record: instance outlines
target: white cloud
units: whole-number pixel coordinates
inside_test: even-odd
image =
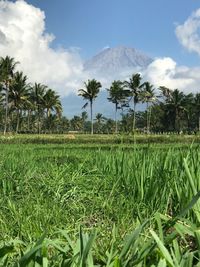
[[[14,58],[21,63],[18,68],[24,71],[28,76],[32,82],[40,82],[52,87],[56,90],[63,96],[77,89],[83,77],[83,66],[82,61],[78,53],[77,49],[72,50],[56,49],[51,48],[51,44],[55,37],[51,34],[45,33],[45,14],[40,9],[28,4],[25,1],[21,0],[16,1],[15,3],[1,0],[0,3],[0,56],[4,56],[8,55]]]
[[[77,48],[71,49],[65,49],[61,48],[55,49],[51,48],[52,42],[55,38],[53,34],[48,34],[45,29],[45,15],[43,11],[27,3],[23,0],[18,0],[14,2],[0,0],[0,56],[4,56],[8,55],[14,58],[21,63],[18,68],[28,75],[31,82],[39,82],[44,83],[56,90],[63,96],[67,96],[70,92],[77,92],[78,88],[82,87],[84,81],[88,79],[95,78],[103,83],[103,88],[108,87],[114,79],[127,79],[135,72],[141,72],[142,76],[158,87],[162,85],[167,86],[172,89],[177,88],[186,92],[197,91],[200,87],[200,67],[194,68],[190,68],[183,66],[178,66],[174,60],[168,57],[156,59],[150,64],[146,70],[142,70],[138,68],[118,73],[109,74],[109,78],[104,76],[83,71],[83,63]],[[176,27],[176,34],[180,42],[190,51],[196,51],[200,56],[200,36],[197,34],[200,27],[200,9],[191,15],[185,23]],[[103,49],[109,48],[105,46]]]
[[[148,81],[153,84],[155,88],[159,88],[161,86],[165,86],[173,90],[177,88],[187,94],[192,92],[195,93],[200,91],[200,67],[193,67],[193,68],[185,66],[179,66],[172,58],[168,57],[158,58],[156,59],[144,69],[137,67],[128,69],[124,71],[117,71],[111,75],[108,75],[97,73],[93,75],[96,79],[101,81],[103,88],[109,88],[113,80],[129,80],[132,74],[136,73],[140,73],[143,78],[143,81]]]
[[[182,25],[178,25],[176,28],[175,32],[178,39],[181,44],[189,51],[198,53],[199,56],[200,54],[200,37],[199,33],[200,27],[200,9],[199,9],[194,12],[189,17]]]
[[[186,93],[193,92],[200,92],[200,67],[195,67],[179,66],[173,59],[169,57],[162,58],[155,59],[148,67],[144,72],[144,76],[152,82],[156,86],[166,86],[172,89],[178,88]],[[200,28],[200,8],[190,15],[189,18],[181,25],[176,26],[175,32],[178,39],[181,44],[190,52],[195,52],[200,56],[200,36],[199,32]]]
[[[200,79],[199,72],[200,74],[200,67],[188,68],[190,67],[182,66],[177,66],[177,63],[172,59],[168,57],[164,58],[155,59],[152,63],[151,63],[143,73],[145,79],[146,79],[156,86],[156,87],[163,86],[169,87],[170,89],[174,89],[179,88],[177,89],[181,90],[186,93],[195,92],[199,91]]]

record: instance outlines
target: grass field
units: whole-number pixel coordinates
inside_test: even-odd
[[[198,137],[184,137],[176,136],[165,138],[152,136],[145,140],[145,136],[134,138],[130,136],[128,142],[125,137],[99,136],[76,136],[74,140],[64,136],[19,136],[1,137],[0,164],[0,235],[1,239],[0,254],[0,266],[83,266],[105,266],[109,267],[132,266],[181,266],[185,267],[200,266],[200,203],[199,199],[200,177],[200,153]]]

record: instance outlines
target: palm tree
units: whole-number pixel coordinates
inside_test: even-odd
[[[190,93],[184,96],[184,116],[185,114],[184,118],[185,126],[187,126],[188,131],[190,131],[192,127],[193,123],[193,117],[195,116],[194,112],[195,106],[195,102],[194,95],[191,93]]]
[[[24,104],[24,108],[27,114],[27,124],[26,124],[28,132],[30,132],[31,124],[32,114],[35,110],[35,103],[33,97],[33,87],[29,84],[27,89],[28,91],[29,92],[27,101]]]
[[[171,97],[172,92],[174,91],[164,86],[160,86],[159,89],[161,91],[161,95],[158,97],[164,97],[165,100],[169,100]]]
[[[15,62],[14,58],[12,58],[8,56],[4,57],[6,58],[1,57],[0,60],[0,82],[2,83],[5,90],[5,118],[4,131],[4,135],[6,134],[8,121],[8,103],[9,87],[12,81],[12,79],[14,75],[14,71],[18,62]]]
[[[99,92],[101,87],[102,87],[101,83],[97,81],[95,79],[89,80],[87,80],[89,81],[84,83],[85,87],[85,89],[80,89],[78,90],[79,94],[78,95],[83,97],[84,99],[88,100],[83,107],[85,109],[89,102],[90,105],[90,109],[91,125],[91,134],[93,134],[93,104],[94,100],[97,96]]]
[[[21,112],[23,108],[24,110],[25,104],[28,100],[29,94],[29,87],[27,83],[27,76],[24,76],[22,72],[16,72],[14,75],[12,85],[11,83],[9,95],[9,100],[11,103],[12,104],[13,102],[13,107],[17,112],[17,116],[16,133],[18,132],[20,119],[20,110]]]
[[[60,101],[60,97],[54,90],[50,89],[48,89],[45,93],[44,98],[43,96],[44,107],[46,110],[47,118],[49,118],[51,114],[51,111],[55,111],[57,115],[60,115],[62,111],[62,106]]]
[[[200,131],[200,93],[197,93],[194,98],[194,103],[195,113],[197,117],[198,124],[198,128],[197,126],[199,133]]]
[[[126,87],[130,90],[130,97],[131,95],[130,101],[133,100],[134,109],[133,107],[134,113],[133,120],[133,124],[132,129],[134,134],[135,130],[136,118],[136,106],[139,102],[140,101],[141,87],[142,87],[141,82],[142,77],[141,76],[139,73],[135,73],[137,74],[133,74],[129,81],[125,81],[124,83]]]
[[[101,133],[102,125],[105,120],[105,118],[102,113],[97,113],[95,117],[97,132],[100,133]]]
[[[180,122],[181,114],[186,111],[186,99],[184,93],[178,90],[178,89],[174,89],[176,90],[172,91],[170,98],[166,100],[166,104],[168,112],[169,113],[174,114],[174,129],[178,131],[180,131]]]
[[[48,129],[53,127],[49,127],[55,119],[55,118],[60,119],[60,118],[62,111],[62,107],[59,95],[53,90],[51,89],[47,89],[43,98],[43,105],[44,109],[46,109],[46,114],[47,118],[46,121],[46,125]],[[54,116],[52,116],[51,111],[53,111],[57,114]]]
[[[75,131],[80,131],[82,127],[82,118],[79,116],[75,115],[70,121],[71,126],[74,132]]]
[[[31,87],[30,98],[31,102],[34,103],[35,111],[36,111],[37,121],[37,130],[38,134],[40,134],[41,126],[41,116],[44,111],[45,107],[44,102],[44,97],[46,92],[47,86],[39,83],[35,83],[34,86]]]
[[[144,103],[145,101],[147,104],[147,133],[150,133],[151,119],[151,106],[148,105],[151,103],[157,102],[156,101],[157,99],[155,95],[155,90],[152,85],[148,82],[145,82],[142,87],[143,89],[141,94],[142,98],[142,102]]]
[[[115,133],[119,132],[118,131],[117,118],[117,111],[120,107],[120,103],[122,105],[125,103],[126,99],[128,96],[129,90],[125,90],[124,87],[125,87],[124,83],[118,80],[119,81],[113,81],[112,85],[111,85],[110,89],[108,89],[106,90],[110,93],[109,94],[108,100],[113,103],[115,104]]]
[[[85,124],[88,117],[88,115],[86,111],[84,111],[81,113],[82,125],[82,129],[83,133],[85,129]]]

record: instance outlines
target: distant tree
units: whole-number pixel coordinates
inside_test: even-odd
[[[200,132],[200,93],[197,93],[194,97],[194,112],[196,116],[197,126],[198,131]]]
[[[120,124],[121,131],[124,132],[128,133],[132,132],[133,120],[134,115],[134,111],[131,109],[129,109],[127,113],[123,114],[122,113],[122,118]]]
[[[91,126],[91,134],[93,134],[93,104],[94,100],[98,95],[101,87],[102,87],[101,83],[97,81],[94,79],[90,80],[87,80],[89,81],[84,83],[85,87],[85,89],[80,89],[78,90],[79,94],[78,95],[83,97],[86,100],[88,100],[83,107],[83,108],[87,107],[88,104],[90,104],[90,108]]]
[[[161,95],[158,97],[161,97],[164,101],[168,100],[168,102],[171,97],[173,90],[170,89],[164,86],[160,86],[159,89],[161,91]]]
[[[174,89],[176,90],[172,91],[170,98],[166,100],[166,102],[167,112],[171,114],[171,118],[173,118],[174,123],[174,130],[179,131],[180,131],[180,122],[181,116],[186,110],[186,99],[184,93],[178,90],[178,89]]]
[[[68,119],[64,116],[60,116],[62,117],[58,120],[60,121],[57,121],[57,132],[60,133],[67,133],[69,131],[70,127],[70,123],[69,119]]]
[[[125,104],[127,98],[129,94],[129,91],[124,88],[125,87],[124,83],[118,80],[119,81],[113,81],[111,87],[108,89],[107,90],[109,94],[108,100],[113,103],[115,104],[115,133],[119,132],[118,131],[117,116],[117,110],[120,109],[123,104]]]
[[[35,111],[37,118],[37,130],[38,134],[40,134],[41,128],[41,118],[43,114],[45,108],[44,99],[45,94],[47,89],[47,86],[39,83],[35,83],[31,88],[30,97],[31,102],[34,104]]]
[[[85,124],[88,117],[88,115],[86,111],[84,111],[81,113],[82,125],[82,131],[85,131]]]
[[[101,133],[103,123],[105,122],[105,118],[102,113],[97,113],[95,117],[96,132],[99,133]]]
[[[20,117],[22,110],[25,109],[26,105],[25,104],[27,103],[29,96],[29,86],[27,83],[27,77],[25,74],[24,76],[22,72],[17,72],[14,74],[13,81],[10,86],[9,98],[9,102],[11,102],[11,106],[12,106],[15,111],[16,109],[17,114],[16,133],[17,133],[19,129]]]
[[[8,102],[9,88],[12,82],[12,81],[14,74],[15,69],[18,62],[15,61],[14,58],[12,58],[8,56],[4,57],[6,58],[1,57],[0,60],[0,81],[5,91],[5,116],[4,131],[4,135],[6,134],[8,121]]]
[[[80,131],[82,128],[82,118],[80,116],[76,116],[76,114],[70,121],[71,127],[73,131]]]
[[[107,120],[106,118],[104,125],[103,123],[102,129],[103,133],[110,134],[115,132],[115,121],[112,119],[108,118]]]
[[[147,116],[147,133],[151,132],[150,131],[151,121],[151,105],[148,104],[153,103],[155,103],[157,99],[155,95],[155,88],[154,90],[153,85],[148,82],[145,82],[142,87],[142,89],[143,89],[141,94],[142,102],[145,103],[143,102],[147,103],[147,110],[146,108]]]
[[[132,128],[133,132],[135,131],[136,117],[136,106],[140,101],[141,88],[142,86],[141,82],[142,78],[140,74],[138,73],[134,74],[133,74],[129,81],[125,81],[124,83],[126,87],[130,90],[130,102],[132,99],[134,107],[133,108],[134,113],[133,120],[133,124]]]
[[[184,111],[182,115],[182,126],[190,132],[194,124],[195,117],[194,104],[194,95],[192,93],[188,93],[190,94],[184,95]]]
[[[60,115],[62,111],[62,106],[60,101],[60,97],[55,91],[51,89],[47,89],[43,97],[44,107],[46,110],[47,118],[49,118],[51,114],[51,110],[52,111],[56,112],[56,115],[60,116]]]
[[[165,104],[161,102],[156,104],[155,104],[151,106],[151,129],[155,131],[156,132],[165,132],[163,131],[167,130],[167,126],[168,122],[166,116],[165,108]]]

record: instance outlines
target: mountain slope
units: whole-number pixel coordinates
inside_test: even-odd
[[[153,60],[149,57],[143,53],[133,48],[123,47],[125,46],[120,46],[118,47],[105,49],[89,60],[85,62],[84,66],[84,70],[87,71],[98,74],[102,76],[107,74],[118,73],[122,71],[125,71],[137,68],[144,68],[148,66]]]

